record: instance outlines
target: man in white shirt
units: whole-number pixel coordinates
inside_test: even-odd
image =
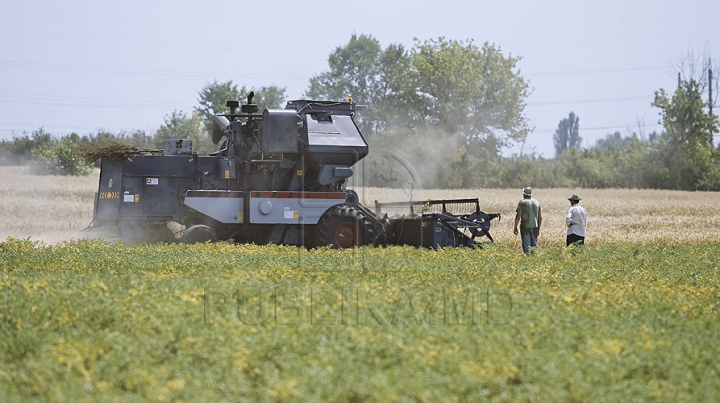
[[[581,198],[576,195],[572,195],[569,199],[571,206],[566,216],[567,236],[566,241],[566,245],[569,246],[572,244],[579,245],[584,245],[585,234],[587,223],[587,211],[578,204]]]

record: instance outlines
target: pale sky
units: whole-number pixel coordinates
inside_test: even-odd
[[[336,47],[346,45],[353,33],[373,35],[383,47],[396,42],[412,48],[415,37],[422,41],[442,36],[453,40],[473,40],[480,47],[485,41],[499,46],[505,55],[522,56],[519,68],[533,90],[525,111],[533,130],[522,150],[553,157],[552,136],[559,122],[572,111],[578,116],[584,146],[617,130],[625,135],[642,123],[645,132],[660,131],[657,108],[650,107],[656,90],[663,88],[672,93],[676,87],[678,61],[690,51],[700,54],[705,50],[720,62],[720,2],[716,0],[534,1],[427,1],[292,1],[146,0],[100,1],[96,0],[32,1],[0,0],[0,138],[9,139],[15,134],[29,133],[41,127],[55,135],[141,129],[151,135],[174,109],[190,113],[197,104],[198,93],[208,82],[232,80],[240,86],[257,87],[273,85],[286,88],[288,99],[299,98],[308,86],[309,78],[327,69],[327,57]]]

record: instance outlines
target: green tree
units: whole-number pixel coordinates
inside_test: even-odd
[[[660,109],[661,122],[665,130],[665,138],[663,142],[664,164],[667,169],[668,175],[667,182],[664,187],[675,189],[694,190],[713,190],[720,187],[720,179],[717,174],[718,153],[713,144],[712,133],[718,130],[718,118],[705,110],[705,104],[702,99],[701,84],[694,79],[682,80],[671,98],[662,88],[655,93],[655,98],[652,105]]]
[[[397,117],[396,111],[400,105],[399,95],[403,90],[403,84],[409,60],[406,51],[402,45],[393,44],[383,50],[378,40],[371,36],[353,34],[348,44],[336,48],[328,59],[329,69],[311,78],[308,90],[304,94],[306,98],[339,101],[351,98],[358,104],[368,107],[355,117],[362,132],[367,135],[380,133],[391,128]],[[401,123],[394,127],[403,127]]]
[[[511,142],[524,139],[529,131],[524,113],[525,99],[529,93],[528,85],[516,69],[516,65],[520,58],[502,55],[501,49],[486,43],[480,49],[470,40],[466,42],[441,39],[417,42],[410,55],[409,81],[413,89],[404,93],[408,98],[405,103],[412,107],[413,121],[419,124],[428,124],[440,126],[449,133],[460,133],[470,143],[485,143],[497,153],[499,148]]]
[[[562,119],[559,123],[553,137],[556,157],[560,157],[562,155],[563,151],[569,148],[579,148],[583,139],[579,135],[579,118],[572,112],[570,112],[568,118]]]
[[[249,91],[243,87],[240,92],[245,99],[251,90],[254,94],[253,102],[259,106],[259,111],[261,112],[265,109],[279,109],[284,108],[282,104],[286,101],[286,97],[285,93],[286,89],[285,87],[282,88],[274,86],[267,87],[263,86],[258,89],[252,89]]]
[[[306,92],[306,96],[317,99],[342,100],[352,96],[358,102],[367,103],[372,101],[373,90],[376,85],[380,75],[379,61],[382,50],[379,41],[371,36],[353,34],[347,45],[337,47],[333,53],[328,57],[329,70],[311,78],[309,88]]]
[[[511,142],[524,139],[529,131],[524,113],[525,99],[529,93],[528,85],[516,69],[519,58],[503,55],[500,49],[486,43],[479,49],[471,40],[466,43],[442,38],[417,43],[409,53],[401,45],[391,45],[383,49],[374,37],[354,34],[347,45],[339,47],[330,55],[328,70],[312,78],[306,97],[341,100],[349,96],[369,107],[358,115],[359,126],[365,134],[380,134],[384,136],[395,130],[404,129],[428,131],[442,138],[459,136],[464,140],[462,146],[468,156],[476,157],[497,156],[501,148]]]
[[[142,148],[146,148],[150,147],[153,140],[153,136],[148,135],[145,131],[137,129],[130,132],[122,132],[117,135],[118,138],[128,142],[138,147]]]
[[[162,141],[166,139],[191,139],[193,142],[193,149],[199,154],[206,154],[215,151],[217,147],[213,145],[209,137],[201,128],[201,114],[195,113],[188,117],[183,111],[174,111],[170,114],[165,116],[165,122],[157,131],[155,135],[155,146],[158,147],[162,145]]]
[[[34,172],[40,174],[66,175],[77,176],[87,176],[92,172],[93,164],[87,161],[84,154],[79,149],[80,138],[77,134],[72,133],[54,144],[44,144],[32,150],[31,153],[34,161],[33,168]]]
[[[240,88],[230,80],[219,84],[216,80],[211,83],[206,84],[199,93],[199,106],[195,108],[195,112],[200,115],[206,132],[210,133],[212,129],[212,119],[214,115],[224,113],[229,113],[229,109],[225,103],[230,100],[238,100],[241,104],[246,103],[247,95],[253,90],[254,94],[253,103],[258,104],[261,112],[265,109],[274,109],[281,108],[284,101],[286,88],[282,88],[274,86],[262,87],[258,89],[247,89],[244,85]]]
[[[633,141],[640,141],[634,133],[632,136],[623,137],[619,131],[617,131],[612,134],[607,135],[603,138],[596,140],[595,145],[591,147],[603,150],[616,150],[628,148]],[[651,132],[650,138],[654,138],[655,134],[654,136]]]
[[[234,85],[231,79],[227,82],[219,83],[216,80],[211,83],[206,84],[199,93],[199,106],[195,108],[195,112],[201,116],[206,133],[211,133],[213,123],[212,119],[216,114],[225,113],[229,113],[229,108],[225,106],[228,100],[236,100],[240,101],[242,94],[235,83]]]
[[[22,136],[13,137],[11,149],[11,153],[16,156],[22,158],[28,158],[31,156],[32,150],[47,146],[50,147],[54,145],[55,141],[50,133],[46,132],[42,126],[37,130],[32,132],[32,133],[29,137],[26,133]]]

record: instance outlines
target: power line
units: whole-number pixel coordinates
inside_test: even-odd
[[[21,124],[17,123],[8,122],[8,124],[0,123],[0,137],[10,137],[7,135],[22,135],[30,133],[42,127],[47,132],[55,132],[60,131],[69,133],[74,132],[78,134],[85,134],[104,130],[116,132],[132,132],[136,130],[144,131],[151,129],[147,128],[130,127],[123,125],[105,123],[94,125],[87,125],[41,124],[28,129],[26,122]]]
[[[609,130],[628,129],[633,126],[627,125],[616,125],[614,126],[608,126],[586,127],[580,127],[579,130],[582,134],[583,131],[592,131]],[[555,133],[555,130],[534,130],[532,133],[544,134],[549,133]],[[662,127],[662,124],[641,124],[640,126],[641,128],[656,127]]]
[[[692,37],[714,35],[720,32],[720,31],[706,31],[708,32],[690,33],[669,33],[662,35],[632,36],[595,38],[586,38],[580,39],[573,37],[573,39],[554,41],[519,42],[508,44],[514,46],[528,46],[547,45],[568,44],[587,43],[610,42],[642,40],[649,40],[656,41],[661,38],[686,37]]]
[[[265,79],[269,78],[291,80],[305,80],[312,75],[298,74],[256,74],[220,73],[158,70],[135,69],[100,66],[90,66],[49,63],[32,62],[12,60],[0,59],[0,66],[16,67],[21,68],[47,69],[55,71],[76,72],[90,72],[110,74],[159,76],[188,77],[208,78],[206,77],[225,78]]]
[[[188,105],[183,103],[168,101],[157,101],[103,98],[95,98],[64,96],[60,96],[14,92],[0,91],[0,102],[17,104],[18,103],[42,105],[111,108],[136,109],[159,109],[182,108]],[[583,100],[530,102],[525,105],[535,107],[540,106],[552,106],[574,104],[583,104],[648,100],[648,97],[597,98]]]
[[[0,103],[15,104],[23,104],[38,105],[51,106],[74,107],[90,108],[111,109],[126,109],[145,110],[149,109],[156,110],[167,110],[170,108],[163,106],[135,105],[112,103],[101,104],[93,103],[81,103],[83,102],[71,103],[56,102],[37,100],[4,99],[0,98]]]
[[[534,73],[528,72],[528,76],[545,76],[572,75],[591,74],[606,73],[629,72],[636,71],[661,70],[667,70],[669,66],[650,66],[648,67],[642,67],[620,68],[596,69],[591,69],[568,71],[563,72],[555,71],[543,71]]]
[[[107,99],[103,100],[91,99],[77,99],[58,97],[16,96],[9,97],[0,95],[0,103],[16,105],[21,104],[38,105],[62,107],[71,107],[94,108],[109,109],[162,110],[177,109],[187,107],[187,104],[164,102],[138,101],[138,102],[126,100],[115,100]]]
[[[264,42],[266,43],[243,42],[192,41],[190,40],[166,39],[144,38],[92,34],[94,35],[60,32],[55,32],[39,31],[16,29],[0,28],[0,31],[12,32],[16,33],[49,36],[55,37],[60,36],[81,38],[94,39],[117,40],[124,41],[168,44],[193,45],[220,47],[231,47],[236,48],[246,46],[275,47],[294,48],[326,48],[329,46],[323,45],[314,45],[312,41],[291,41],[280,43]]]
[[[550,106],[572,104],[600,103],[613,102],[635,101],[640,100],[646,100],[650,99],[646,96],[641,97],[634,97],[612,98],[599,98],[584,100],[562,101],[553,101],[535,102],[531,102],[527,103],[527,106]]]
[[[1,59],[0,64],[12,67],[22,67],[42,69],[48,69],[75,72],[94,72],[133,75],[167,76],[186,77],[206,77],[210,76],[221,77],[230,77],[255,79],[272,78],[276,78],[293,80],[300,79],[306,79],[313,74],[243,74],[222,72],[222,73],[199,72],[134,69],[100,66],[89,66],[34,62]],[[667,69],[669,66],[651,66],[647,67],[616,68],[600,69],[594,69],[563,71],[553,71],[529,72],[527,76],[557,76],[625,72]]]
[[[61,36],[94,39],[105,39],[138,42],[169,44],[198,45],[207,46],[209,45],[221,47],[230,46],[234,47],[245,46],[279,47],[296,48],[300,47],[307,48],[326,48],[329,46],[334,49],[336,45],[313,45],[314,41],[298,41],[278,43],[268,42],[234,42],[200,41],[172,39],[160,38],[162,39],[117,36],[107,35],[85,34],[62,32],[54,32],[20,29],[0,28],[0,31],[37,35],[50,36],[54,37]],[[505,46],[546,45],[581,43],[610,42],[640,40],[651,40],[656,41],[661,38],[706,36],[716,34],[720,31],[706,31],[708,32],[685,33],[669,33],[662,35],[653,35],[594,38],[578,38],[556,41],[543,41],[521,42],[510,43]]]

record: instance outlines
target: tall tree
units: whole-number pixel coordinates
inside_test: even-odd
[[[201,130],[201,122],[202,118],[199,113],[195,113],[188,117],[183,111],[175,111],[164,117],[165,123],[156,131],[155,138],[156,146],[161,146],[164,139],[189,139],[193,141],[193,148],[199,154],[204,154],[215,151],[216,147],[212,143],[208,135]]]
[[[379,73],[379,60],[382,50],[379,41],[371,36],[353,34],[347,45],[337,47],[333,53],[328,57],[329,70],[311,78],[309,88],[306,92],[307,96],[315,98],[327,98],[331,100],[343,100],[351,96],[357,101],[365,103],[371,101],[372,91]]]
[[[389,122],[394,121],[393,114],[389,113],[390,102],[395,98],[396,88],[400,83],[408,61],[407,53],[402,45],[390,45],[384,51],[378,40],[371,36],[353,34],[348,44],[336,48],[328,59],[329,69],[311,78],[309,87],[305,94],[306,97],[314,99],[341,100],[352,98],[357,104],[367,106],[367,109],[357,116],[356,120],[362,132],[368,134],[378,133],[388,129]]]
[[[227,82],[221,83],[214,81],[205,85],[199,93],[199,106],[194,110],[201,115],[207,127],[212,127],[212,117],[216,114],[229,112],[229,108],[226,107],[226,102],[230,100],[240,100],[242,94],[237,85],[233,83],[231,79]]]
[[[524,113],[525,99],[529,92],[528,85],[516,69],[519,58],[504,56],[499,48],[485,43],[480,49],[470,41],[466,43],[442,39],[417,42],[409,53],[401,45],[391,45],[383,50],[378,41],[371,36],[353,35],[347,45],[338,48],[329,56],[329,70],[312,78],[306,96],[341,100],[350,95],[359,103],[368,105],[368,109],[360,114],[361,128],[366,134],[388,132],[402,128],[419,129],[433,127],[433,133],[445,133],[452,136],[460,135],[472,149],[481,144],[492,149],[492,153],[497,154],[499,148],[511,141],[524,139],[529,130]]]
[[[274,109],[281,108],[284,101],[286,88],[282,88],[275,86],[262,87],[256,90],[255,88],[247,89],[244,85],[240,88],[230,80],[219,84],[216,80],[211,83],[206,84],[199,93],[199,106],[195,108],[195,112],[201,115],[206,132],[211,132],[212,126],[212,117],[217,114],[230,112],[225,103],[230,100],[235,100],[245,103],[248,94],[252,91],[256,94],[253,99],[253,103],[258,104],[261,111],[265,109]]]
[[[253,100],[254,103],[258,105],[261,112],[265,109],[278,109],[282,108],[286,98],[285,92],[286,88],[282,88],[274,86],[265,87],[265,86],[255,89],[246,90],[244,86],[243,86],[240,92],[245,99],[251,90],[255,93]]]
[[[501,146],[511,141],[524,139],[529,130],[524,112],[525,99],[529,92],[528,85],[516,69],[516,65],[520,58],[502,55],[501,49],[486,43],[480,49],[470,40],[466,42],[441,39],[417,42],[411,53],[410,83],[414,87],[404,95],[410,97],[408,104],[414,107],[414,122],[440,126],[450,134],[459,133],[469,142],[484,142]]]
[[[661,109],[660,115],[662,124],[665,130],[664,155],[664,162],[669,174],[668,182],[666,186],[670,188],[692,190],[713,188],[720,179],[715,177],[719,160],[718,153],[713,144],[712,132],[717,133],[718,127],[717,116],[704,109],[706,105],[702,98],[702,85],[694,79],[681,80],[674,94],[670,98],[663,88],[655,92],[655,98],[652,105]]]
[[[556,157],[560,157],[565,150],[571,148],[577,148],[581,147],[582,139],[579,134],[579,118],[571,111],[568,117],[561,120],[553,136]]]

